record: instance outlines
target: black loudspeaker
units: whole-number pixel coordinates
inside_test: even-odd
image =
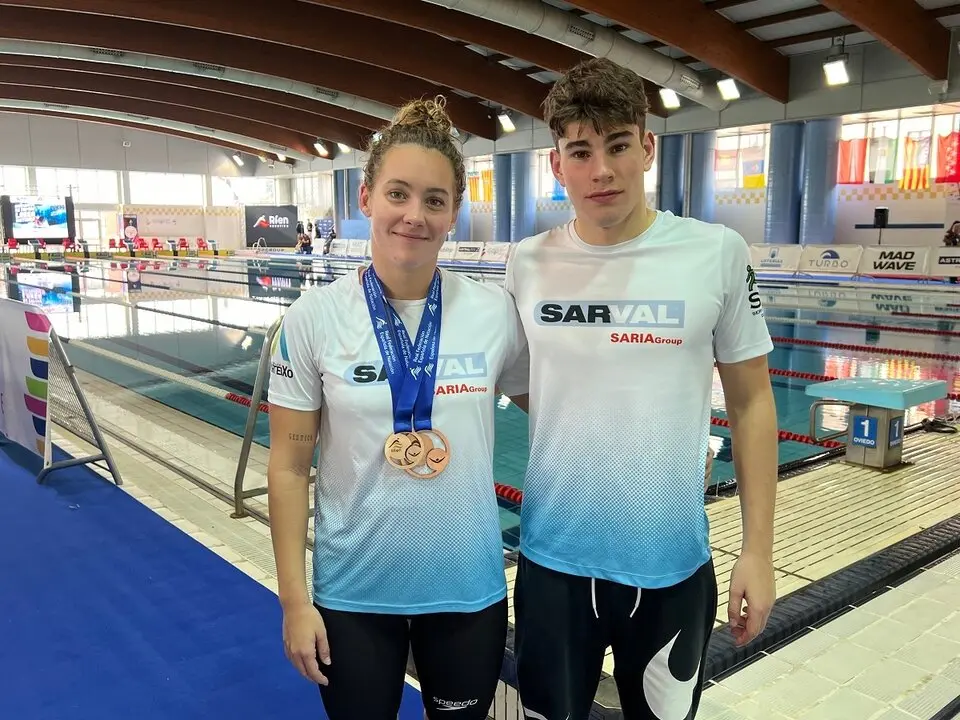
[[[874,227],[882,229],[888,227],[889,215],[889,208],[885,207],[876,207],[874,213]]]

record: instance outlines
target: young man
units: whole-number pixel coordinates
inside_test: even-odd
[[[744,239],[727,228],[656,211],[645,205],[644,175],[654,158],[654,138],[643,125],[648,107],[640,77],[605,59],[579,64],[556,83],[545,102],[545,118],[553,133],[552,168],[573,202],[577,218],[565,226],[524,240],[515,247],[507,269],[507,288],[515,298],[529,343],[529,376],[521,366],[501,381],[501,389],[530,413],[531,441],[521,520],[521,554],[515,598],[519,692],[529,720],[585,720],[595,697],[606,647],[612,646],[622,711],[626,720],[685,720],[696,716],[707,644],[716,617],[717,587],[711,557],[701,481],[708,438],[714,361],[719,371],[733,436],[743,522],[743,546],[732,575],[727,616],[734,637],[741,646],[761,633],[775,598],[772,539],[777,466],[776,414],[765,355],[772,350]]]

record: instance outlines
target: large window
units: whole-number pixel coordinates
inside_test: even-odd
[[[215,206],[258,205],[272,205],[276,203],[276,179],[260,177],[215,177],[211,177],[212,193],[211,204]]]
[[[328,172],[313,174],[295,177],[293,181],[293,202],[306,213],[310,208],[315,212],[324,213],[328,210],[332,210],[333,204],[333,174]]]
[[[769,146],[769,130],[763,126],[738,129],[719,135],[716,139],[714,169],[715,173],[715,189],[720,190],[731,190],[743,188],[761,188],[766,187]]]
[[[27,168],[20,166],[0,166],[0,193],[7,194],[19,194],[28,192],[28,183]]]
[[[37,193],[41,195],[72,196],[75,203],[98,204],[119,204],[118,172],[109,170],[93,170],[62,168],[39,168],[35,169]]]
[[[99,243],[103,237],[100,211],[94,210],[82,210],[78,212],[79,218],[79,237],[84,240],[90,243]]]
[[[848,116],[844,118],[839,151],[838,180],[839,184],[898,184],[901,188],[910,190],[925,189],[936,183],[960,183],[958,152],[960,148],[960,114],[942,111],[943,107],[919,107],[886,112]]]
[[[204,206],[204,179],[203,175],[167,173],[137,172],[130,171],[129,175],[130,193],[129,203],[133,204],[146,205],[171,205]]]
[[[491,155],[466,158],[465,166],[468,185],[468,196],[471,202],[484,203],[493,202],[493,159]]]

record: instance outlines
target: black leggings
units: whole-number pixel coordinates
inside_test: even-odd
[[[507,603],[505,599],[481,611],[470,613],[438,613],[411,616],[339,611],[318,607],[326,628],[332,664],[319,666],[330,682],[327,686],[319,686],[324,706],[330,720],[396,720],[401,703],[408,653],[412,651],[427,717],[431,720],[485,720],[494,698],[503,660],[507,626]]]
[[[606,647],[612,646],[615,666],[614,673],[624,720],[655,720],[666,717],[693,720],[699,706],[707,647],[717,608],[717,587],[712,561],[706,563],[689,578],[671,587],[649,590],[558,572],[536,564],[521,554],[515,596],[517,670],[520,698],[528,718],[538,720],[587,720],[599,684]]]

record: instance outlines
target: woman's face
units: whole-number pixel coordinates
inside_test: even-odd
[[[391,148],[385,152],[373,189],[360,185],[360,208],[370,218],[373,242],[379,256],[388,262],[410,269],[436,263],[439,250],[456,220],[454,171],[451,162],[441,152],[412,144],[403,144]]]

